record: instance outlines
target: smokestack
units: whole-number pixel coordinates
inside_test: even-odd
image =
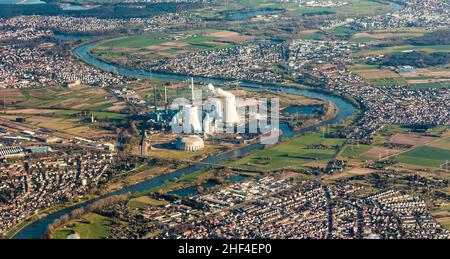
[[[164,99],[166,106],[168,102],[167,93],[167,86],[166,85],[164,86],[165,90],[164,88],[165,94],[165,95]]]
[[[194,84],[194,80],[192,76],[191,78],[191,86],[192,102],[193,106],[195,101]]]
[[[156,86],[154,86],[154,105],[155,113],[157,110],[157,101],[156,90]]]
[[[167,85],[165,85],[164,88],[164,102],[165,112],[167,115],[168,108],[168,104],[167,89]]]

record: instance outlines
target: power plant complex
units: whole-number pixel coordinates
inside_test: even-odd
[[[208,135],[223,131],[224,127],[233,127],[241,122],[237,109],[236,97],[231,93],[215,87],[211,84],[207,85],[205,93],[209,96],[208,101],[205,105],[201,104],[196,104],[196,99],[194,85],[193,80],[191,84],[192,95],[191,104],[184,104],[179,112],[173,117],[171,125],[173,129],[182,129],[182,133],[195,133]]]
[[[258,102],[254,100],[237,99],[235,95],[230,91],[226,91],[211,84],[201,86],[201,89],[196,90],[193,79],[190,80],[189,98],[181,98],[177,89],[177,95],[170,108],[168,107],[167,86],[164,90],[164,109],[158,108],[157,101],[157,95],[155,90],[155,105],[154,113],[149,113],[150,117],[144,127],[149,133],[149,137],[152,141],[152,145],[147,145],[147,135],[142,132],[141,147],[141,155],[146,157],[146,151],[149,147],[153,150],[162,150],[166,148],[172,148],[184,151],[198,151],[205,148],[205,141],[208,140],[212,143],[217,142],[228,142],[234,144],[238,144],[255,139],[262,133],[260,132],[241,131],[246,128],[247,123],[264,119],[268,116],[260,116],[256,109]],[[255,107],[255,109],[249,109],[248,113],[240,115],[238,109],[246,109],[246,107]],[[240,129],[240,135],[236,135],[237,129]]]

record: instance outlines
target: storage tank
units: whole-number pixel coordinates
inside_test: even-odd
[[[195,135],[191,135],[191,136],[182,137],[177,139],[176,145],[177,149],[187,151],[199,151],[203,149],[204,149],[204,140],[199,137]]]

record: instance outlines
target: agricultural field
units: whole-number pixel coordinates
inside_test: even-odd
[[[129,206],[130,210],[134,210],[142,208],[146,206],[162,206],[167,204],[167,201],[165,201],[157,200],[148,196],[144,195],[136,198],[131,199],[129,202]]]
[[[110,136],[115,133],[105,129],[106,126],[118,123],[129,115],[121,113],[126,107],[124,103],[118,100],[103,89],[96,89],[88,87],[67,88],[63,87],[50,87],[48,88],[24,89],[12,91],[8,89],[0,90],[0,96],[4,95],[10,97],[10,102],[6,101],[4,113],[1,117],[10,120],[14,120],[17,118],[25,118],[27,124],[49,130],[68,134],[73,136],[88,137],[99,137]],[[91,123],[91,114],[93,115],[96,123]]]
[[[351,160],[359,162],[370,161],[376,161],[391,158],[405,164],[438,168],[444,164],[446,159],[450,159],[448,151],[450,151],[450,139],[447,132],[448,127],[444,126],[439,126],[425,130],[421,133],[433,134],[433,137],[424,135],[409,128],[396,125],[387,125],[384,129],[374,136],[374,140],[372,145],[352,144],[347,144],[343,149],[339,157],[343,159]],[[427,158],[425,155],[421,160],[422,152],[432,154]]]
[[[226,48],[239,44],[254,40],[254,37],[242,35],[236,32],[215,30],[192,30],[190,31],[184,31],[173,33],[152,33],[141,35],[131,36],[118,38],[105,41],[95,46],[92,50],[93,54],[105,60],[115,62],[126,61],[130,59],[152,60],[167,57],[172,57],[189,52],[205,51]]]
[[[104,89],[80,86],[72,88],[62,87],[54,87],[27,89],[0,89],[0,100],[5,97],[8,109],[14,108],[61,109],[79,110],[102,111],[119,112],[125,109],[126,107],[124,103],[118,100]]]
[[[403,40],[422,36],[430,31],[428,29],[416,27],[411,28],[398,28],[394,29],[376,30],[362,32],[354,33],[351,37],[350,41],[356,42],[369,43],[377,43],[384,42],[388,40],[394,40],[401,39]]]
[[[84,216],[80,219],[72,221],[63,227],[58,229],[51,235],[51,239],[66,239],[70,235],[76,233],[80,236],[81,239],[104,239],[110,235],[111,225],[111,219],[107,217],[99,215],[100,214],[91,213]]]
[[[396,158],[399,162],[407,164],[428,167],[439,168],[443,166],[450,158],[450,149],[445,149],[427,146],[422,146],[402,154]]]
[[[288,167],[292,169],[296,169],[308,167],[322,167],[327,164],[329,160],[335,156],[338,147],[344,143],[344,140],[340,139],[325,138],[320,133],[314,133],[287,141],[254,153],[253,154],[229,163],[226,165],[247,168],[265,170],[274,170]],[[312,146],[318,146],[323,144],[323,148],[315,148]]]
[[[363,154],[367,152],[374,147],[370,146],[371,145],[364,145],[360,144],[362,145],[346,145],[340,155],[342,159],[354,159],[362,161],[368,160],[367,158],[363,157]]]
[[[289,15],[298,16],[339,15],[354,14],[356,13],[360,15],[378,13],[392,9],[394,5],[386,2],[367,0],[346,0],[350,5],[337,7],[313,7],[299,6],[298,3],[278,2],[267,0],[239,1],[234,0],[232,1],[227,1],[212,10],[211,9],[199,10],[198,14],[205,17],[212,17],[218,14],[226,14],[233,17],[239,15],[245,18],[251,18],[259,14],[264,14],[263,11],[272,10],[280,10]],[[247,14],[251,11],[251,14]]]
[[[403,78],[398,74],[388,69],[378,69],[371,68],[373,69],[360,69],[355,71],[356,73],[362,77],[367,81],[373,85],[376,86],[401,85],[403,86],[407,85],[407,81]]]
[[[417,68],[394,70],[386,68],[381,68],[376,65],[372,65],[357,63],[355,63],[349,66],[349,69],[356,73],[365,79],[366,81],[374,86],[379,87],[394,85],[407,86],[413,88],[441,88],[450,87],[450,70],[445,67],[423,68]]]
[[[450,45],[438,45],[420,46],[405,44],[403,45],[383,47],[373,47],[367,48],[355,53],[354,56],[364,57],[369,56],[374,56],[390,54],[402,53],[414,51],[419,51],[431,53],[440,52],[450,52]]]
[[[434,210],[430,212],[433,216],[438,222],[438,223],[442,225],[442,227],[447,228],[445,229],[450,229],[450,203],[446,202],[443,202],[443,204],[441,204],[440,208]]]

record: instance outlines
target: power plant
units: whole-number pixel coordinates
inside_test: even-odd
[[[176,114],[172,120],[172,127],[182,127],[184,133],[199,133],[212,134],[216,132],[220,132],[220,129],[226,126],[233,126],[239,124],[240,120],[237,109],[236,97],[231,93],[215,87],[211,84],[207,85],[206,91],[209,96],[212,97],[208,102],[208,107],[200,106],[195,104],[196,100],[194,85],[193,80],[191,82],[191,96],[192,94],[191,104],[185,104],[180,111]]]
[[[216,88],[211,84],[210,83],[207,87],[209,91],[213,93],[215,98],[218,98],[222,100],[224,109],[223,113],[223,116],[218,117],[227,125],[234,125],[239,123],[240,121],[239,116],[237,111],[236,98],[231,92],[224,91],[224,90],[220,88]],[[221,110],[222,105],[218,107],[217,108],[216,106],[217,110]],[[219,115],[222,115],[220,112]]]

